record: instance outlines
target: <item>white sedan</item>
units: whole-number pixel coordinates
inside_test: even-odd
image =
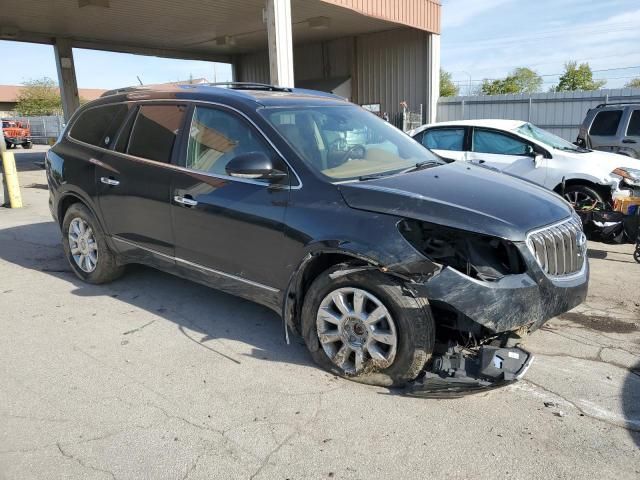
[[[465,120],[426,125],[409,132],[412,137],[437,154],[448,159],[482,164],[508,174],[528,180],[560,193],[564,190],[564,197],[575,206],[589,206],[597,202],[610,200],[613,193],[621,189],[640,189],[640,160],[615,154],[581,148],[528,122],[512,120]]]

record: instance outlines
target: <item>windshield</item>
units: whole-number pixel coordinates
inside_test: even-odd
[[[526,123],[515,129],[515,131],[524,136],[542,143],[553,148],[568,151],[585,152],[586,150],[575,145],[567,141],[562,138],[540,128],[530,123]]]
[[[266,118],[308,165],[334,181],[343,181],[374,175],[390,174],[402,171],[426,162],[445,163],[428,150],[399,130],[373,114],[353,105],[344,106],[283,108],[268,108],[261,110],[261,114]]]

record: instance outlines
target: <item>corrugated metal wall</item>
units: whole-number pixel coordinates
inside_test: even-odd
[[[296,81],[315,80],[336,77],[346,77],[351,76],[353,47],[354,43],[353,37],[349,37],[318,43],[294,46],[294,75]],[[270,78],[268,52],[263,51],[237,56],[236,60],[236,73],[238,81],[269,83]]]
[[[356,67],[353,90],[355,102],[361,104],[380,104],[382,110],[391,114],[401,111],[400,102],[406,101],[411,111],[420,111],[420,105],[426,104],[426,84],[428,76],[427,65],[427,32],[411,29],[400,29],[359,36],[356,43]]]
[[[528,95],[504,95],[488,96],[448,97],[440,98],[438,103],[437,122],[470,119],[511,119],[529,121],[572,142],[576,140],[579,128],[588,110],[599,104],[626,101],[640,101],[640,89],[610,89],[605,90],[586,92],[572,92],[544,93]]]
[[[440,30],[441,5],[439,0],[320,0],[324,2],[341,6],[356,11],[365,15],[386,20],[439,34]]]
[[[428,33],[416,29],[402,28],[388,31],[345,38],[319,43],[296,46],[294,50],[294,68],[296,81],[314,80],[338,77],[352,77],[352,102],[360,104],[380,104],[383,112],[393,114],[401,111],[400,102],[406,101],[411,111],[419,112],[426,101],[428,74],[427,47]],[[268,52],[264,51],[236,57],[236,73],[238,81],[269,82]]]

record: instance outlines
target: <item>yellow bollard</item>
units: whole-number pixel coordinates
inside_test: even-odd
[[[6,183],[9,199],[9,204],[11,208],[22,208],[22,202],[17,171],[16,168],[13,152],[1,151],[3,167],[4,179],[5,185]]]

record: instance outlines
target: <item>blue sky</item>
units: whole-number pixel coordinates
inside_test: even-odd
[[[606,78],[608,88],[621,88],[631,77],[640,76],[640,0],[443,0],[442,67],[451,73],[465,92],[470,78],[476,86],[482,78],[501,78],[517,67],[531,67],[543,76],[545,91],[557,81],[557,77],[552,75],[563,71],[563,64],[570,59],[589,63],[593,70],[620,69],[594,73],[595,78]]]
[[[482,79],[503,77],[516,67],[529,66],[544,76],[545,91],[557,81],[556,73],[562,72],[564,62],[569,60],[588,61],[594,70],[615,69],[594,74],[598,78],[608,78],[607,88],[620,88],[631,77],[640,76],[640,0],[443,0],[442,66],[460,83],[464,94],[470,79],[475,87]],[[137,84],[136,75],[145,83],[156,83],[202,77],[214,82],[214,64],[206,62],[165,59],[153,57],[74,49],[79,86],[87,88],[112,88]],[[0,56],[2,63],[0,70],[0,84],[18,84],[30,79],[46,76],[57,79],[52,46],[0,41]],[[231,73],[229,65],[216,64],[215,76],[218,81],[230,80]]]

